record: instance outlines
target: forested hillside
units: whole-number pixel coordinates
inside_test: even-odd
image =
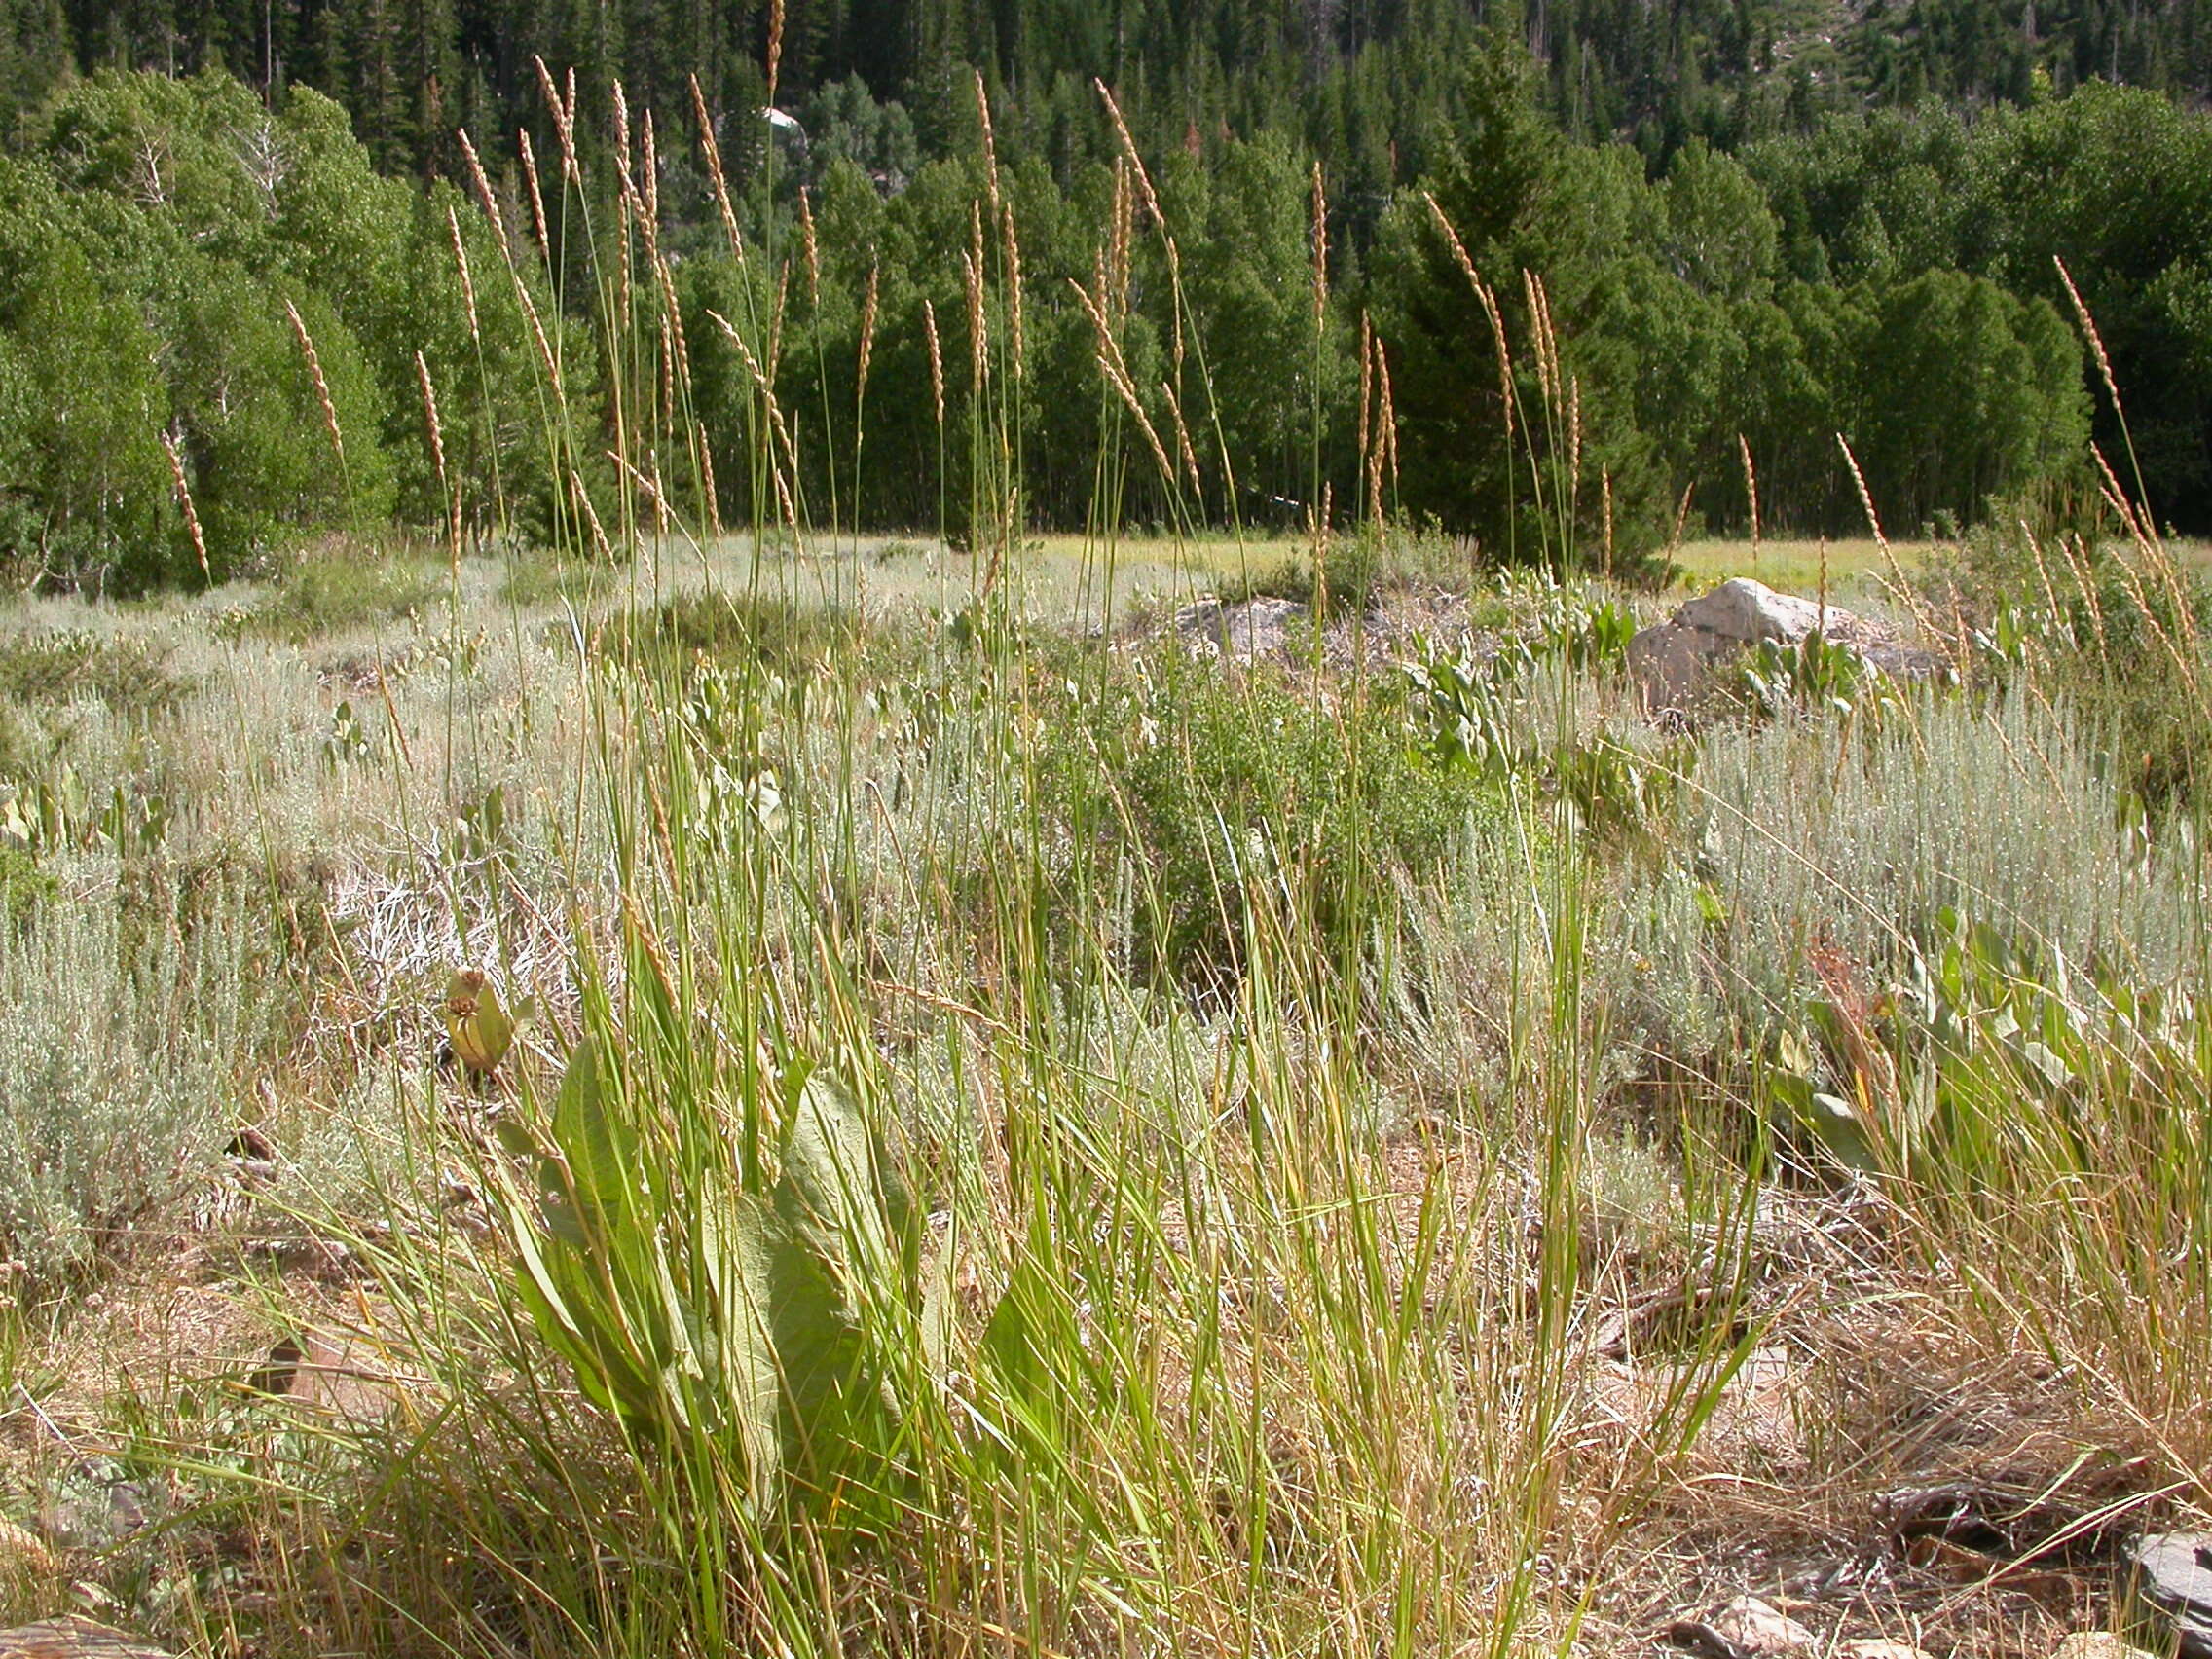
[[[1455,104],[1455,64],[1492,7],[1462,0],[790,0],[781,31],[779,100],[795,108],[853,79],[912,114],[925,150],[957,136],[971,65],[983,70],[1014,132],[1065,164],[1076,153],[1098,154],[1092,77],[1116,85],[1141,140],[1165,145],[1197,132],[1291,130],[1317,148],[1330,171],[1383,189],[1427,170]],[[2061,93],[2092,77],[2197,97],[2212,94],[2212,22],[2202,0],[1527,0],[1518,29],[1543,67],[1548,103],[1578,137],[1628,136],[1658,160],[1692,135],[1726,144],[1810,128],[1823,113],[1872,103],[1908,106],[1927,96],[1978,104],[2028,101],[2041,85]],[[642,104],[672,106],[696,72],[716,107],[734,107],[762,92],[770,0],[10,0],[8,91],[18,111],[34,105],[63,74],[106,67],[186,73],[222,66],[262,90],[310,86],[345,104],[381,166],[449,163],[454,126],[496,130],[543,115],[531,60],[574,66],[587,90],[621,79]]]
[[[785,441],[794,489],[818,523],[963,528],[984,455],[960,435],[983,416],[1015,436],[1020,510],[1030,528],[1089,523],[1110,462],[1116,510],[1142,521],[1307,523],[1323,500],[1468,532],[1500,557],[1541,542],[1529,468],[1570,464],[1575,537],[1635,554],[1695,525],[1745,528],[1751,462],[1766,526],[1833,533],[1864,523],[1840,433],[1890,528],[2097,509],[2091,435],[2168,522],[2212,525],[2212,138],[2201,0],[2131,9],[1688,1],[1671,10],[1569,0],[1483,18],[1457,0],[1164,5],[793,3],[774,30],[763,8],[363,0],[254,7],[182,0],[44,6],[14,0],[12,154],[0,166],[0,541],[53,578],[143,583],[256,558],[328,527],[398,520],[537,537],[615,512],[598,426],[655,386],[671,430],[666,464],[703,521],[757,518],[761,367],[807,441]],[[2099,324],[2127,426],[2087,356],[2060,260]],[[562,136],[549,97],[573,75],[576,171],[553,178]],[[1018,336],[986,393],[971,319]],[[1516,342],[1556,334],[1558,365],[1525,352],[1499,372],[1494,323]],[[1150,179],[1135,177],[1094,76],[1114,90]],[[1385,492],[1366,462],[1386,395],[1392,435]],[[710,186],[703,109],[731,191],[728,232]],[[1511,422],[1509,400],[1561,409],[1557,430]],[[1160,431],[1183,452],[1170,482],[1150,466]],[[544,449],[548,395],[579,428]]]

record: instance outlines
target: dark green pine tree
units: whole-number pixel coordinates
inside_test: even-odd
[[[460,163],[454,134],[461,64],[453,0],[387,0],[399,8],[396,67],[402,106],[397,142],[403,147],[412,169],[424,176],[450,174]]]
[[[409,166],[408,141],[413,124],[405,95],[401,60],[401,10],[408,0],[335,0],[325,15],[321,89],[346,106],[351,116],[354,132],[380,170],[401,169]]]
[[[0,39],[0,136],[12,144],[19,133],[25,119],[71,72],[71,56],[68,22],[60,0],[7,0]]]

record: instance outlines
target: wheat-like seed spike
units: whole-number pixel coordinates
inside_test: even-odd
[[[1166,452],[1136,394],[1122,352],[1108,321],[1106,307],[1071,278],[1070,283],[1087,314],[1093,324],[1097,342],[1096,358],[1108,383],[1136,418],[1160,462],[1163,476],[1172,490],[1176,477],[1175,468],[1166,461]]]
[[[617,244],[620,250],[619,276],[620,282],[618,314],[626,327],[633,316],[633,261],[634,245],[631,232],[635,217],[635,194],[626,188],[617,193]]]
[[[2180,648],[2148,602],[2147,595],[2130,561],[2125,556],[2117,556],[2113,561],[2141,617],[2172,658],[2194,697],[2196,691],[2196,671],[2191,656]]]
[[[1105,364],[1126,384],[1133,386],[1122,351],[1109,321],[1108,309],[1103,300],[1097,300],[1071,277],[1070,285],[1074,290],[1082,307],[1093,324],[1097,342],[1096,352],[1101,362]]]
[[[858,393],[864,399],[869,374],[878,313],[880,264],[871,262],[862,312],[858,371]]]
[[[1556,389],[1552,379],[1549,355],[1546,350],[1541,292],[1538,278],[1525,267],[1522,271],[1525,302],[1530,313],[1530,330],[1535,354],[1539,391],[1548,410],[1557,409]]]
[[[1853,480],[1865,516],[1877,544],[1887,553],[1888,544],[1865,480],[1846,436],[1838,431],[1836,438]]]
[[[1449,247],[1471,285],[1480,286],[1480,279],[1469,254],[1456,231],[1432,194],[1424,191],[1423,198],[1429,208],[1433,221],[1446,239]]]
[[[690,89],[710,182],[733,260],[742,266],[744,262],[743,243],[727,188],[715,128],[695,73],[690,78]]]
[[[1481,278],[1463,243],[1432,194],[1423,192],[1432,216],[1484,311],[1493,331],[1499,380],[1505,443],[1510,447],[1515,431],[1515,406],[1511,355],[1501,311],[1493,293]]]
[[[2147,507],[2140,507],[2127,497],[2101,447],[2092,443],[2091,452],[2102,476],[2102,495],[2129,532],[2130,538],[2153,568],[2176,607],[2178,617],[2194,650],[2197,631],[2193,609],[2188,603],[2178,575],[2150,518]],[[2194,683],[2194,669],[2189,663],[2183,663],[2184,673]],[[2127,571],[2126,561],[2120,561],[2123,572]]]
[[[418,349],[415,358],[428,439],[443,504],[449,504],[449,544],[458,581],[458,564],[461,554],[460,482],[449,480],[440,416],[431,375],[424,352]]]
[[[1752,563],[1756,566],[1761,533],[1757,482],[1751,450],[1745,435],[1739,432],[1740,455],[1745,477],[1748,496]]]
[[[1104,101],[1122,148],[1133,170],[1143,203],[1155,222],[1164,223],[1152,184],[1117,101],[1102,80],[1094,78],[1094,86]]]
[[[970,335],[973,392],[979,398],[984,382],[986,367],[987,340],[982,292],[981,271],[970,255],[963,253],[961,257],[967,299],[967,313]]]
[[[740,332],[719,313],[710,310],[706,313],[722,331],[739,352],[741,359],[762,396],[774,433],[782,446],[793,476],[797,476],[798,466],[795,446],[785,422],[773,388],[772,379],[753,353]]]
[[[1395,412],[1391,374],[1384,343],[1379,334],[1374,345],[1380,384],[1382,431],[1392,490],[1397,489],[1399,481],[1399,429]]]
[[[1493,331],[1500,388],[1504,439],[1509,449],[1514,438],[1517,422],[1517,408],[1512,356],[1501,309],[1493,290],[1478,280],[1476,292]]]
[[[1549,301],[1548,286],[1539,275],[1534,281],[1541,313],[1542,348],[1548,359],[1550,381],[1556,396],[1563,382],[1563,373],[1557,330]]]
[[[766,101],[771,108],[775,105],[778,88],[785,28],[785,0],[771,0],[766,59]]]
[[[1601,467],[1604,550],[1604,574],[1606,581],[1611,581],[1614,557],[1613,500],[1608,467]]]
[[[819,313],[821,300],[821,267],[815,221],[811,208],[810,191],[802,185],[798,193],[802,252],[807,274],[810,310]]]
[[[557,136],[563,159],[564,176],[572,181],[578,176],[573,129],[574,114],[573,68],[569,71],[570,96],[565,102],[541,56],[534,56],[533,61],[542,92],[555,119]]]
[[[2123,416],[2122,405],[2107,350],[2093,317],[2082,297],[2062,257],[2054,254],[2053,261],[2081,326],[2089,343],[2102,380],[2112,399],[2116,415]]]
[[[591,529],[595,547],[603,560],[612,562],[612,549],[579,474],[571,467],[570,474],[572,496]]]
[[[933,303],[925,298],[924,305],[925,326],[937,423],[941,430],[945,423],[945,388],[940,333]]]
[[[1024,379],[1025,350],[1021,257],[1013,204],[1010,199],[1003,208],[1004,278],[1008,293],[1010,337],[1014,377],[1017,384]]]
[[[414,354],[422,399],[424,404],[427,434],[436,475],[443,491],[448,476],[441,423],[431,376],[424,352],[419,350]]]
[[[461,129],[458,134],[466,165],[483,209],[493,228],[503,258],[511,265],[513,256],[501,213],[477,152],[465,129]]]
[[[1569,520],[1572,518],[1574,498],[1578,493],[1582,449],[1581,406],[1578,376],[1570,376],[1568,382],[1569,484]]]
[[[974,88],[980,125],[987,195],[994,218],[999,211],[1001,203],[1000,180],[991,110],[983,76],[980,68],[974,70]]]
[[[641,131],[641,169],[644,182],[639,191],[639,221],[646,263],[649,268],[657,268],[661,262],[658,218],[657,154],[652,114],[649,110],[643,117]]]
[[[2149,537],[2143,521],[2134,505],[2127,498],[2100,446],[2092,443],[2091,452],[2101,473],[2105,499],[2113,508],[2133,540],[2139,544],[2147,544]]]
[[[681,308],[673,282],[672,270],[666,258],[656,260],[655,269],[661,293],[665,318],[670,328],[670,335],[675,350],[677,372],[682,383],[687,389],[691,384],[686,336],[683,327]]]
[[[1133,189],[1126,166],[1118,161],[1114,174],[1114,189],[1107,260],[1108,272],[1111,278],[1111,295],[1119,297],[1121,310],[1125,313],[1131,265],[1130,253],[1133,232]],[[1110,297],[1102,290],[1102,300]]]
[[[1670,557],[1680,548],[1695,489],[1695,479],[1684,488],[1680,498],[1668,549]]]
[[[1198,465],[1180,401],[1170,384],[1162,380],[1160,385],[1172,417],[1182,462],[1195,497],[1203,494]]]
[[[552,252],[534,145],[526,127],[518,130],[518,146],[532,211],[533,225],[539,246],[549,261]]]
[[[337,412],[318,355],[307,327],[296,307],[287,298],[285,309],[308,368],[312,384],[319,402],[326,429],[341,466],[345,465],[345,452]]]
[[[719,508],[719,499],[711,446],[701,441],[697,446],[697,456],[706,498],[709,535],[719,536],[721,529]]]
[[[1100,356],[1100,367],[1111,385],[1136,419],[1156,459],[1164,482],[1172,492],[1178,482],[1175,469],[1168,460],[1166,451],[1125,374],[1117,366]]]
[[[211,569],[205,543],[187,479],[178,445],[166,429],[159,437],[170,466],[173,488],[186,523],[189,537],[204,578],[212,585]]]
[[[1941,637],[1906,578],[1883,531],[1865,479],[1847,439],[1839,431],[1836,436],[1877,544],[1882,553],[1893,583],[1913,613],[1916,623],[1927,637],[1933,640]],[[1826,618],[1825,576],[1821,615],[1824,628]]]
[[[2199,630],[2194,608],[2187,599],[2179,572],[2163,537],[2154,533],[2145,545],[2145,555],[2158,575],[2175,607],[2183,633],[2193,653],[2199,645]]]
[[[1310,234],[1312,264],[1312,296],[1315,330],[1317,335],[1324,325],[1328,294],[1328,263],[1329,243],[1327,222],[1327,203],[1321,163],[1316,156],[1311,168],[1311,221]]]
[[[657,321],[658,347],[657,357],[659,369],[660,411],[663,427],[673,431],[675,422],[676,347],[671,329],[669,313],[664,308]]]
[[[2059,541],[2060,549],[2067,561],[2070,572],[2089,610],[2100,656],[2110,650],[2100,595],[2088,568],[2086,547],[2078,535],[2071,539],[2062,535]]]
[[[611,107],[617,178],[624,198],[635,197],[636,189],[631,165],[632,135],[625,89],[621,79],[615,78],[611,84]]]
[[[468,328],[472,343],[481,345],[476,296],[470,265],[459,225],[457,212],[449,203],[447,213],[456,265],[461,286]]]
[[[2055,589],[2040,540],[2024,518],[2015,521],[2022,533],[2024,540],[2029,547],[2039,574],[2039,580],[2045,594],[2048,612],[2055,620],[2061,612],[2055,595]]]

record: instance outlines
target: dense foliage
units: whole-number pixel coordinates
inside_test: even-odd
[[[2212,122],[2162,92],[2074,80],[2121,60],[2186,92],[2185,51],[2070,58],[2047,18],[2026,78],[1946,59],[1910,28],[1877,54],[1865,37],[1764,116],[1787,31],[1752,8],[1671,64],[1675,98],[1697,53],[1745,62],[1729,116],[1670,114],[1597,56],[1569,98],[1558,63],[1581,15],[1482,24],[1436,5],[1305,9],[1256,24],[1217,6],[1210,35],[1146,12],[1074,9],[1051,24],[1017,6],[978,36],[915,6],[890,20],[793,6],[779,46],[776,123],[761,61],[639,29],[591,44],[505,20],[379,10],[380,26],[458,29],[473,70],[377,68],[373,85],[422,92],[411,138],[365,106],[368,64],[337,7],[276,55],[298,68],[272,106],[231,74],[54,73],[0,165],[0,547],[54,579],[136,585],[243,567],[313,535],[388,523],[597,545],[663,490],[697,521],[787,516],[761,482],[764,360],[797,497],[815,524],[966,527],[975,501],[1018,499],[1029,528],[1124,520],[1305,524],[1317,508],[1435,520],[1505,558],[1567,545],[1633,558],[1688,525],[1724,529],[1762,525],[1834,534],[1865,522],[1842,436],[1888,529],[2095,507],[2091,435],[2162,521],[2212,524]],[[574,171],[535,93],[534,43],[578,63]],[[664,413],[660,484],[619,478],[604,457],[643,399]],[[713,112],[743,246],[726,240],[692,110]],[[1134,179],[1087,64],[1115,70],[1149,181]],[[990,266],[993,374],[977,380],[967,264]],[[1930,89],[2015,103],[1861,107],[1916,75]],[[1101,380],[1093,314],[1107,283],[1127,397]],[[2059,259],[2098,322],[2125,427],[2080,330]],[[146,55],[74,17],[77,56]],[[1368,467],[1387,378],[1392,443],[1382,474]],[[1156,434],[1186,462],[1171,487],[1154,464]],[[1284,47],[1324,12],[1327,52]],[[650,140],[651,247],[636,212]],[[519,115],[541,170],[498,129]],[[973,441],[982,422],[1014,438],[1001,454]],[[209,16],[196,41],[244,40]],[[1021,361],[1008,356],[1018,278]]]

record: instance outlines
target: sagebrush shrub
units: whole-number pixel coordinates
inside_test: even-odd
[[[221,1157],[243,1058],[255,1048],[269,998],[246,971],[247,936],[259,926],[237,889],[200,902],[192,926],[183,929],[175,903],[148,912],[142,882],[134,899],[110,867],[70,870],[61,896],[38,903],[20,927],[0,929],[0,1245],[33,1288],[80,1277],[127,1239],[133,1223],[151,1214]]]

